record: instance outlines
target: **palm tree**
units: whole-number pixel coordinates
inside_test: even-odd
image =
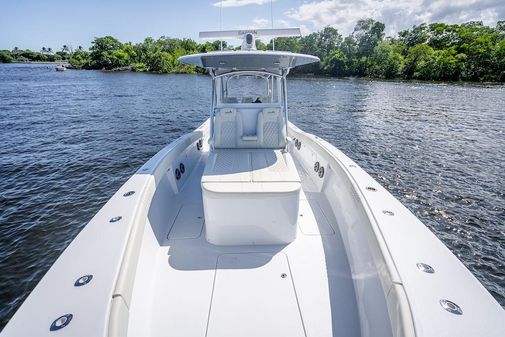
[[[68,50],[69,50],[67,45],[63,45],[62,50],[62,52],[68,52]]]
[[[48,47],[47,50],[48,53],[52,54],[53,52],[52,48],[50,47]]]
[[[47,52],[47,51],[46,47],[42,47],[41,52],[42,54],[46,54]]]
[[[83,48],[80,44],[78,47],[79,52],[80,51],[84,50],[83,49]]]

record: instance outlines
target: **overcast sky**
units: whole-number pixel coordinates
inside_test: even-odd
[[[38,50],[43,46],[59,50],[63,44],[69,44],[75,47],[81,45],[87,48],[96,36],[112,35],[123,41],[140,42],[147,36],[157,38],[163,35],[174,37],[189,37],[197,40],[198,32],[204,30],[251,28],[270,28],[273,24],[271,18],[273,13],[274,27],[301,27],[304,34],[316,31],[328,25],[335,27],[344,35],[351,33],[358,19],[370,17],[386,23],[386,34],[394,36],[398,31],[410,28],[415,24],[437,22],[458,23],[474,20],[481,20],[486,24],[494,26],[498,20],[505,20],[505,0],[416,0],[410,1],[376,0],[315,0],[311,1],[291,0],[239,0],[223,0],[222,4],[216,0],[212,1],[204,0],[189,1],[149,0],[136,1],[124,0],[15,0],[2,2],[0,13],[0,49],[11,49],[16,46],[22,49]]]

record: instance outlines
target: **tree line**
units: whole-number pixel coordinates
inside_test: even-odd
[[[0,63],[23,62],[56,62],[66,60],[73,54],[73,49],[67,45],[63,45],[62,50],[54,52],[52,48],[42,47],[39,52],[28,50],[22,50],[17,47],[10,51],[8,50],[0,50]],[[83,50],[83,46],[79,46],[77,50]]]
[[[358,21],[352,33],[344,38],[334,27],[327,27],[317,32],[301,37],[279,38],[275,39],[275,49],[319,56],[321,63],[305,66],[295,69],[293,73],[304,74],[308,73],[340,77],[356,76],[389,79],[407,79],[457,81],[496,81],[505,82],[505,21],[499,21],[495,27],[485,26],[481,21],[474,21],[461,24],[448,24],[442,23],[422,24],[401,32],[395,37],[386,37],[384,23],[371,19],[364,19]],[[56,53],[24,51],[0,51],[0,62],[14,61],[22,57],[36,61],[51,57],[67,61],[77,69],[99,69],[110,70],[119,68],[164,73],[191,73],[203,71],[192,66],[184,65],[177,61],[178,56],[220,50],[220,41],[208,42],[201,44],[189,39],[180,39],[161,37],[156,40],[150,37],[139,43],[123,43],[111,36],[95,38],[88,51],[81,48],[71,52],[67,47]],[[272,41],[266,44],[257,39],[257,49],[268,50],[272,49]],[[240,49],[229,46],[224,42],[225,49]]]
[[[505,81],[505,21],[499,21],[495,27],[486,26],[479,22],[471,22],[451,25],[442,23],[422,24],[411,29],[399,32],[397,37],[385,37],[385,24],[371,19],[358,20],[352,33],[344,39],[335,28],[329,27],[301,38],[280,38],[275,40],[276,48],[297,52],[313,54],[321,59],[321,64],[294,70],[301,72],[313,72],[318,74],[336,76],[353,76],[389,79],[409,79],[455,81]]]

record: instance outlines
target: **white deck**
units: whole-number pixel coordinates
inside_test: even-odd
[[[502,337],[505,330],[505,311],[468,270],[416,217],[353,161],[328,143],[291,125],[291,153],[302,182],[296,240],[287,245],[255,246],[214,246],[206,242],[200,182],[207,159],[208,147],[202,152],[201,146],[208,138],[208,122],[191,133],[183,136],[160,151],[140,168],[99,211],[49,270],[0,334],[4,337],[35,336],[101,336],[105,337],[144,336],[339,336],[385,337],[480,336]],[[463,314],[453,314],[442,305],[448,300],[459,306]],[[74,283],[84,275],[93,275],[91,282],[79,287]],[[54,322],[62,322],[60,317],[70,317],[59,331],[51,331]],[[433,266],[434,273],[423,272],[419,267],[420,262]],[[323,177],[313,170],[316,163],[325,168]],[[176,169],[185,164],[185,173],[177,179]]]
[[[166,208],[168,215],[175,206],[177,217],[156,217],[165,224],[156,224],[151,228],[159,228],[164,233],[154,233],[146,229],[130,308],[128,336],[207,336],[211,337],[240,336],[360,336],[359,320],[351,274],[344,247],[338,231],[336,220],[325,196],[321,193],[314,192],[315,186],[308,174],[297,164],[302,181],[302,185],[297,240],[287,245],[255,246],[215,246],[206,242],[200,181],[205,165],[205,156],[186,182],[176,202]]]

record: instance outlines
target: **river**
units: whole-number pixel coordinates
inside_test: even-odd
[[[0,330],[60,254],[113,193],[146,161],[166,144],[197,127],[208,117],[210,79],[202,75],[162,75],[139,73],[108,73],[96,71],[76,71],[56,72],[53,65],[0,64]],[[505,303],[505,87],[470,84],[440,84],[405,82],[390,82],[349,79],[291,78],[288,82],[291,120],[301,128],[328,140],[357,162],[404,204],[459,257],[501,304]]]

